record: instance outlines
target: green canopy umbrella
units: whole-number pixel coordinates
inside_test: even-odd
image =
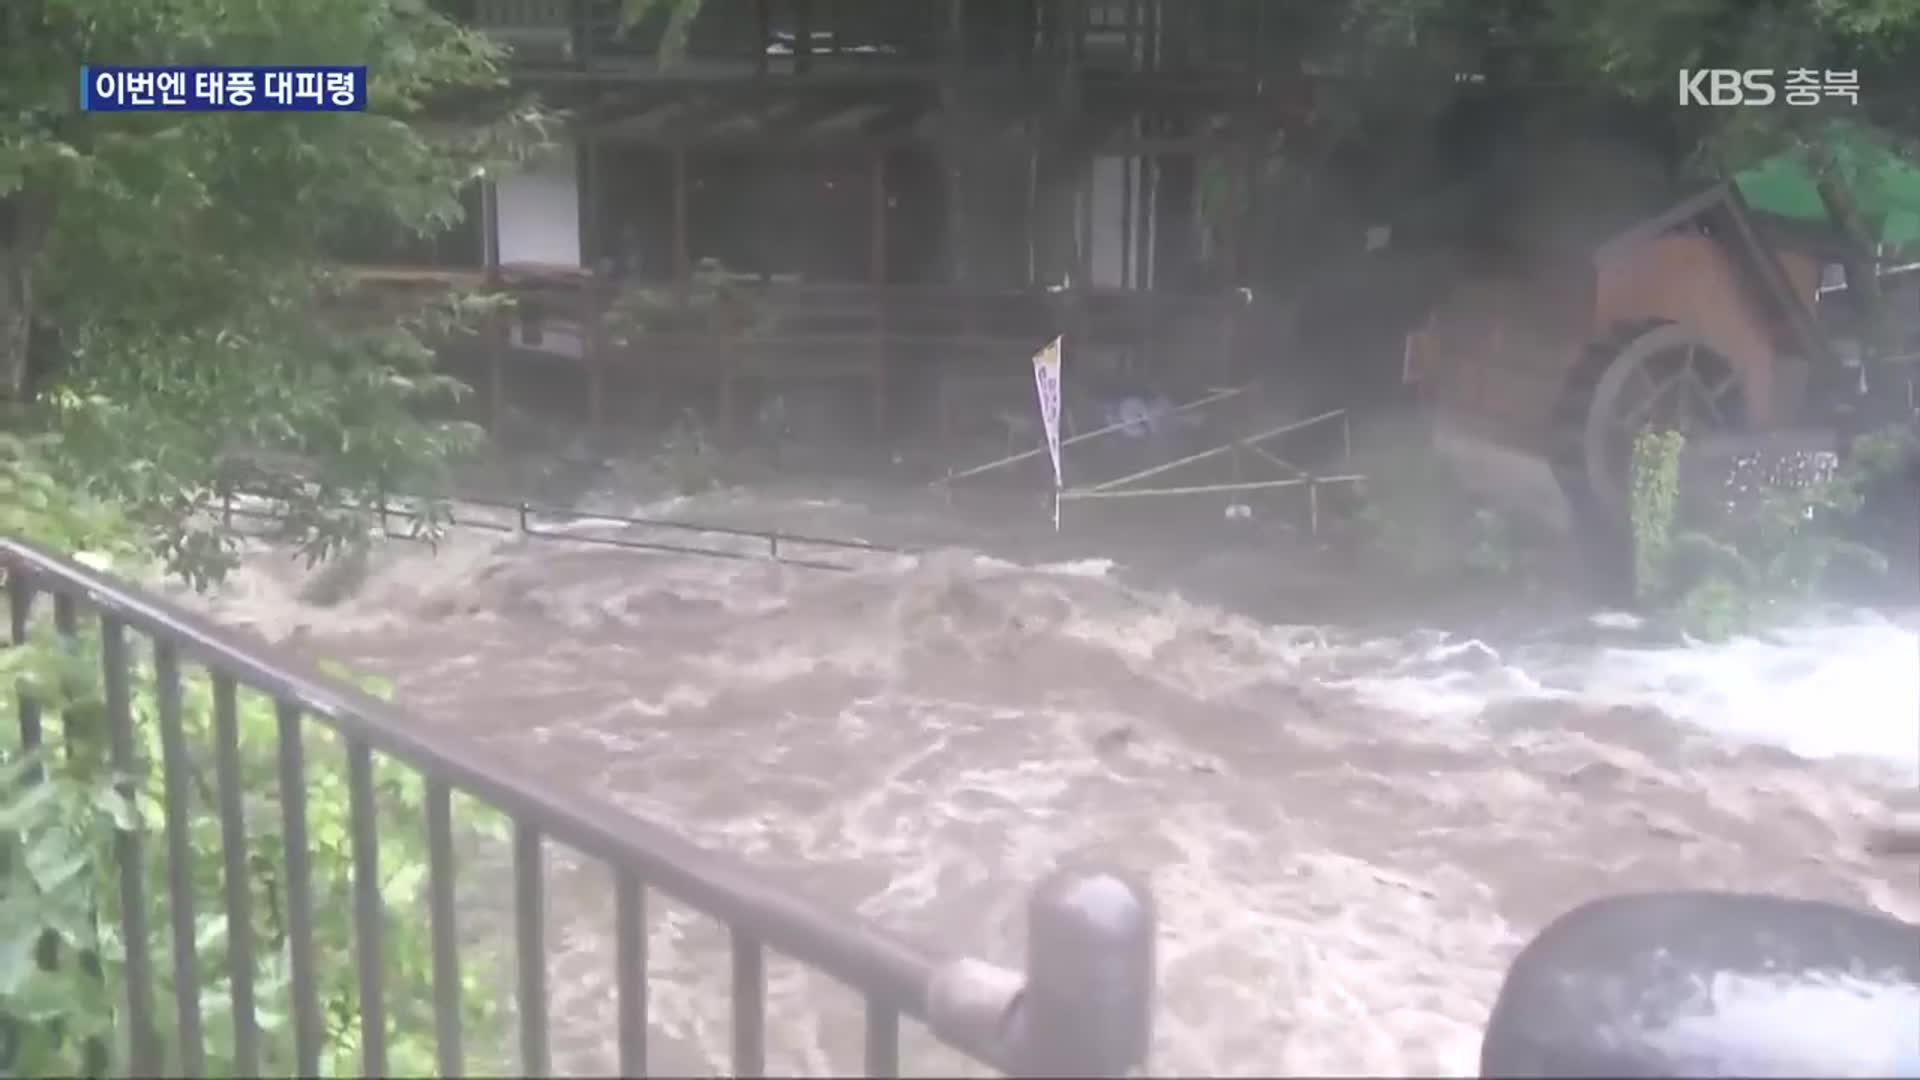
[[[1853,124],[1835,123],[1824,131],[1821,138],[1862,217],[1879,242],[1894,251],[1920,249],[1920,166],[1896,153]],[[1734,181],[1744,199],[1754,210],[1794,219],[1825,222],[1829,219],[1804,152],[1792,151],[1775,156],[1735,175]]]

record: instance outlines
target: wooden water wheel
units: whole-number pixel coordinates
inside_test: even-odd
[[[1748,425],[1748,405],[1738,365],[1686,325],[1657,322],[1621,342],[1602,366],[1582,418],[1579,434],[1580,463],[1586,487],[1581,498],[1611,523],[1628,521],[1631,461],[1636,437],[1646,430],[1672,430],[1689,437],[1742,430]]]

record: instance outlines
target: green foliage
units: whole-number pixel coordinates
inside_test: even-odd
[[[687,43],[694,22],[704,7],[704,0],[621,0],[621,31],[627,32],[652,19],[662,19],[662,25],[658,55],[663,64],[671,64],[684,57]]]
[[[1860,491],[1900,475],[1920,450],[1920,442],[1912,428],[1896,424],[1862,434],[1853,443],[1850,456],[1856,491]]]
[[[60,551],[75,553],[80,559],[102,569],[115,565],[137,565],[145,556],[133,539],[134,531],[117,504],[83,494],[77,496],[63,488],[53,476],[47,462],[50,438],[28,438],[0,432],[0,535],[27,540]]]
[[[1441,456],[1433,452],[1429,438],[1422,432],[1384,428],[1357,433],[1351,470],[1367,478],[1354,489],[1360,498],[1352,513],[1362,544],[1417,581],[1441,582],[1477,581],[1511,583],[1517,578],[1530,589],[1538,583],[1537,550],[1514,518],[1480,501]]]
[[[1633,446],[1630,476],[1630,523],[1634,554],[1635,594],[1643,603],[1665,590],[1679,505],[1679,465],[1685,439],[1675,431],[1648,431],[1638,434]]]
[[[464,388],[432,371],[430,344],[469,325],[487,301],[447,295],[391,318],[369,318],[331,254],[344,234],[369,228],[426,236],[460,220],[460,193],[485,169],[520,155],[543,135],[541,113],[502,99],[497,48],[420,0],[338,0],[306,6],[248,0],[25,0],[0,6],[0,402],[36,390],[1,416],[0,531],[67,551],[94,565],[144,570],[158,563],[202,586],[231,566],[233,551],[206,508],[232,490],[265,490],[278,510],[283,535],[316,561],[365,536],[369,507],[400,490],[445,490],[439,474],[478,436],[471,426],[438,419]],[[123,1055],[128,1026],[116,840],[133,827],[148,834],[139,874],[149,905],[161,1037],[174,1039],[175,994],[197,993],[204,1009],[210,1075],[234,1073],[225,872],[213,758],[214,692],[204,673],[183,673],[184,790],[165,791],[153,662],[138,660],[132,678],[137,767],[126,777],[107,768],[98,635],[57,636],[39,625],[28,644],[0,651],[0,969],[0,1012],[15,1018],[9,1070],[22,1076],[95,1074],[83,1042],[94,1035]],[[371,106],[366,114],[82,114],[74,80],[85,62],[366,64]],[[426,869],[420,778],[384,759],[376,764],[391,1066],[402,1076],[431,1072],[431,962],[421,893]],[[293,1072],[277,718],[270,703],[242,694],[236,713],[258,1006],[269,1072]],[[323,1073],[358,1071],[358,1005],[350,921],[353,871],[342,748],[323,726],[306,724],[307,798],[317,977],[324,1029]],[[200,971],[192,987],[173,984],[165,795],[175,796]],[[472,1031],[483,1040],[499,1029],[489,969],[469,954],[462,996]],[[21,743],[16,682],[44,707],[52,748],[39,754]],[[29,351],[55,361],[48,384],[27,385]]]
[[[0,8],[0,213],[0,289],[0,395],[18,394],[29,344],[55,357],[59,368],[16,427],[54,434],[41,456],[58,481],[125,506],[165,561],[198,582],[223,572],[231,554],[196,509],[208,496],[246,484],[282,493],[289,534],[318,558],[365,529],[364,515],[332,507],[333,502],[368,503],[394,490],[438,490],[443,467],[477,438],[471,426],[433,419],[463,388],[431,371],[430,340],[470,319],[473,303],[449,297],[392,321],[348,318],[349,285],[327,257],[341,235],[369,227],[424,236],[460,221],[460,192],[485,167],[520,154],[543,130],[538,111],[503,104],[486,124],[453,123],[447,101],[500,91],[497,48],[420,0],[348,0],[310,5],[212,0],[30,0]],[[370,110],[364,114],[81,114],[74,79],[84,62],[154,63],[351,63],[370,67]],[[30,298],[31,336],[8,333],[7,295]]]
[[[21,684],[51,716],[64,716],[57,752],[30,753],[20,745],[13,701],[0,708],[0,846],[9,856],[0,894],[0,1012],[26,1020],[28,1037],[10,1066],[14,1075],[73,1075],[84,1071],[82,1035],[126,1036],[124,946],[117,940],[121,902],[112,840],[117,829],[142,828],[146,833],[144,881],[157,979],[157,1025],[170,1062],[179,1064],[173,975],[162,736],[151,662],[136,665],[133,704],[139,767],[133,777],[116,776],[106,765],[97,635],[64,640],[48,633],[0,654],[0,685]],[[384,932],[391,1063],[398,1076],[433,1072],[431,943],[424,911],[427,856],[423,831],[424,791],[420,775],[382,758],[375,763],[382,892],[388,911]],[[312,871],[315,959],[323,1034],[322,1071],[329,1076],[357,1074],[360,1032],[352,918],[353,857],[344,753],[338,739],[311,722],[306,726],[308,855]],[[236,712],[255,953],[253,976],[267,1072],[284,1075],[295,1070],[291,1015],[286,858],[277,767],[278,723],[270,701],[243,693]],[[184,825],[199,974],[210,1076],[234,1075],[229,935],[214,747],[214,689],[206,676],[183,679]],[[488,958],[467,953],[462,996],[469,1030],[483,1040],[500,1025]],[[69,961],[44,968],[35,960],[55,938]],[[97,955],[101,975],[89,977],[71,956]],[[489,839],[504,839],[504,823],[495,818],[484,819]],[[44,766],[49,774],[37,783],[29,773]]]
[[[615,344],[625,345],[641,335],[679,330],[701,333],[751,334],[764,328],[767,315],[752,289],[715,259],[703,258],[693,267],[686,288],[643,286],[628,286],[614,300],[608,313],[609,332]]]
[[[108,879],[97,870],[109,862],[115,828],[133,823],[132,807],[117,789],[75,770],[59,771],[43,779],[36,775],[46,767],[44,753],[24,753],[16,745],[0,756],[0,914],[0,1013],[13,1022],[0,1021],[0,1048],[11,1050],[0,1064],[0,1074],[12,1076],[82,1075],[90,1069],[86,1044],[104,1045],[112,1036],[115,1004],[111,985],[71,959],[75,956],[113,957],[114,942],[97,916],[108,898]]]
[[[1763,486],[1734,513],[1694,528],[1682,519],[1677,496],[1678,460],[1684,444],[1676,433],[1645,433],[1636,441],[1633,480],[1633,531],[1638,599],[1670,617],[1679,627],[1697,637],[1713,641],[1755,629],[1821,597],[1835,570],[1846,566],[1875,577],[1887,572],[1885,555],[1848,537],[1847,532],[1864,503],[1864,491],[1894,459],[1884,448],[1898,437],[1879,432],[1863,437],[1842,466],[1807,483]]]
[[[98,1075],[87,1042],[118,1056],[127,1049],[125,948],[120,936],[122,895],[115,840],[126,829],[145,832],[144,863],[136,867],[145,895],[156,984],[156,1026],[172,1068],[180,1067],[175,985],[167,796],[156,665],[151,655],[135,655],[130,676],[135,768],[124,776],[109,766],[100,638],[92,624],[70,638],[54,633],[43,601],[27,642],[0,651],[0,1015],[0,1076]],[[180,671],[181,789],[176,791],[198,971],[209,1076],[234,1075],[230,933],[215,747],[216,696],[206,672]],[[376,757],[375,778],[384,929],[390,1060],[396,1076],[434,1072],[432,955],[424,892],[428,866],[422,778],[396,762]],[[302,725],[315,969],[323,1033],[321,1069],[327,1076],[359,1073],[359,1015],[352,916],[353,857],[344,746],[322,723],[307,720]],[[285,838],[278,768],[279,720],[272,702],[241,691],[234,714],[246,841],[244,862],[255,946],[253,978],[267,1073],[294,1073]],[[132,523],[106,501],[55,484],[34,455],[41,443],[0,435],[0,531],[73,552],[84,562],[131,572],[155,568]],[[461,994],[473,1064],[507,1068],[492,957],[466,949]],[[505,821],[475,806],[456,803],[457,847],[504,842]],[[38,750],[22,744],[20,693],[38,704],[48,744]],[[371,694],[390,692],[378,680],[356,680]]]

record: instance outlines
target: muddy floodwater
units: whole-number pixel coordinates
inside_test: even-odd
[[[1525,936],[1568,907],[1607,892],[1671,885],[1758,889],[1869,905],[1920,921],[1920,872],[1863,844],[1868,831],[1912,807],[1920,763],[1920,619],[1836,611],[1769,638],[1714,646],[1649,644],[1621,619],[1592,611],[1471,633],[1458,627],[1292,619],[1273,597],[1237,599],[1219,582],[1275,578],[1257,550],[1167,552],[1150,574],[1069,533],[1020,546],[982,529],[927,555],[857,557],[849,574],[462,533],[435,555],[403,543],[378,550],[367,582],[347,601],[323,608],[301,601],[298,566],[258,552],[213,605],[223,618],[396,679],[398,697],[420,720],[498,749],[502,761],[598,796],[749,861],[794,889],[937,944],[1015,963],[1025,888],[1063,858],[1101,857],[1145,874],[1160,899],[1162,1001],[1152,1071],[1193,1075],[1469,1074],[1503,966]],[[601,1074],[614,1067],[610,899],[602,882],[558,859],[553,904],[556,1067]],[[701,918],[666,906],[651,923],[656,1067],[723,1072],[729,1051],[724,939]],[[778,1074],[857,1070],[860,1008],[854,996],[778,961],[770,967],[768,1067]],[[828,535],[924,534],[928,518],[853,499],[732,495],[653,508],[697,520],[761,521]],[[907,1047],[909,1069],[957,1068],[922,1040]],[[645,536],[639,527],[575,525],[597,535]]]

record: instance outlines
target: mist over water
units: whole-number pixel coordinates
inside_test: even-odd
[[[1920,920],[1915,866],[1868,852],[1863,835],[1914,801],[1920,761],[1920,620],[1844,612],[1764,639],[1674,648],[1653,643],[1621,617],[1599,616],[1486,641],[1422,626],[1282,625],[1186,597],[1177,578],[1146,584],[1105,559],[1068,558],[1072,543],[954,547],[915,557],[865,556],[853,575],[462,534],[435,556],[407,543],[379,548],[363,588],[324,609],[298,599],[305,576],[281,555],[256,554],[212,605],[222,618],[396,679],[401,701],[423,720],[497,747],[521,767],[584,789],[747,860],[796,890],[943,946],[1017,964],[1025,889],[1063,858],[1105,858],[1149,877],[1162,911],[1162,996],[1152,1071],[1211,1075],[1472,1073],[1487,1010],[1510,954],[1549,918],[1598,894],[1675,885],[1759,889],[1866,904]],[[613,1067],[611,901],[603,878],[557,858],[553,909],[557,1067],[585,1073]],[[724,938],[711,923],[668,905],[654,911],[651,940],[656,1069],[725,1071],[729,1036]],[[857,1069],[860,1007],[853,995],[778,961],[770,969],[768,1068],[777,1074]],[[915,523],[874,504],[733,496],[672,506],[691,520],[765,520],[818,533],[912,532]],[[907,1051],[913,1070],[964,1068],[922,1041]],[[644,538],[642,528],[586,524],[579,529]]]

